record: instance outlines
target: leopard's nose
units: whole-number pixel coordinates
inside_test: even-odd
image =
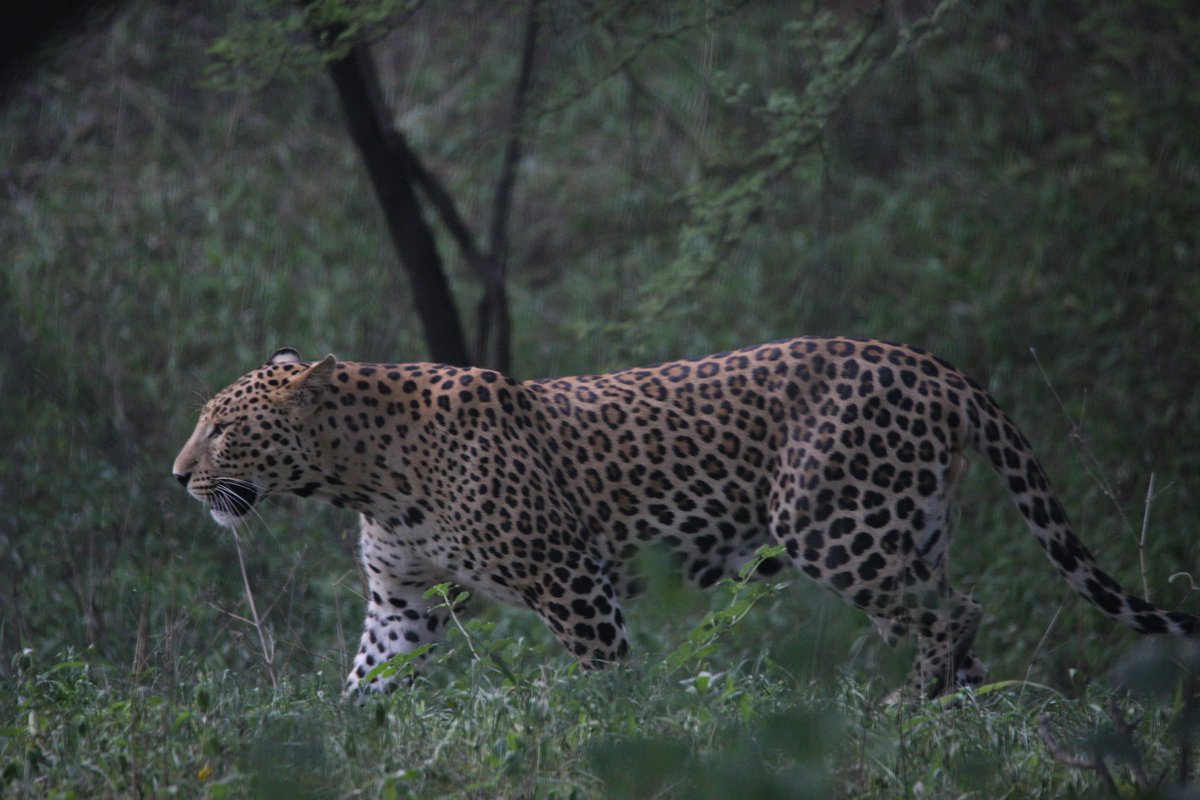
[[[184,488],[186,488],[191,477],[191,473],[179,473],[174,473],[175,477]]]

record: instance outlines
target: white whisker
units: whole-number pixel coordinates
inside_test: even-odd
[[[249,530],[245,525],[246,520],[251,514],[257,518],[274,542],[279,543],[280,539],[259,510],[258,505],[263,502],[275,500],[274,498],[264,495],[259,488],[250,482],[234,478],[221,478],[220,483],[214,484],[212,506],[218,510],[235,516],[230,522],[232,527],[239,531]],[[238,515],[236,510],[245,505],[245,501],[234,493],[228,486],[223,484],[241,485],[254,490],[257,497],[255,503],[244,509],[243,513]]]
[[[254,489],[257,493],[258,487],[253,483],[240,478],[230,477],[222,477],[219,479],[222,484],[229,484],[237,486],[241,486]]]

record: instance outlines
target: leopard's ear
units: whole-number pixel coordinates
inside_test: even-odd
[[[294,349],[287,346],[276,351],[266,362],[263,366],[271,366],[288,363],[301,363],[301,359],[299,353]]]
[[[287,403],[298,408],[310,408],[316,405],[319,399],[333,382],[337,363],[336,359],[331,353],[323,359],[308,366],[289,380],[283,390]]]

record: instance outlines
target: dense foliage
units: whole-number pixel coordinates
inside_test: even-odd
[[[992,476],[979,468],[968,479],[951,571],[988,609],[978,648],[997,678],[1030,680],[981,710],[881,712],[872,704],[898,676],[864,620],[799,583],[763,599],[710,649],[686,650],[682,672],[664,667],[709,609],[732,609],[726,593],[699,599],[669,587],[634,613],[640,656],[631,671],[580,677],[525,614],[489,612],[465,628],[485,657],[475,661],[461,632],[431,675],[387,703],[343,707],[333,699],[362,614],[350,516],[281,499],[248,532],[246,563],[284,683],[273,693],[247,613],[233,544],[171,480],[170,464],[205,397],[282,346],[367,360],[419,360],[425,351],[406,287],[328,83],[299,32],[270,37],[281,6],[138,1],[50,55],[0,108],[0,253],[0,791],[108,793],[282,793],[297,780],[314,796],[414,794],[600,796],[604,783],[636,797],[659,789],[610,766],[655,756],[680,766],[663,786],[702,778],[707,792],[765,770],[761,792],[929,793],[1077,791],[1089,778],[1049,764],[1034,719],[1045,706],[1079,729],[1096,723],[1108,665],[1133,642],[1056,581]],[[810,332],[871,335],[928,346],[986,383],[1033,440],[1080,534],[1129,586],[1145,580],[1157,603],[1196,609],[1187,579],[1167,579],[1197,566],[1200,399],[1200,15],[1185,1],[989,3],[546,4],[513,211],[509,276],[518,376],[595,371]],[[476,229],[484,229],[502,152],[525,6],[425,2],[370,17],[368,30],[397,124]],[[449,236],[438,239],[467,320],[480,290]],[[268,761],[304,765],[299,773],[264,773]],[[457,773],[455,752],[472,754],[472,769]],[[1149,759],[1168,758],[1152,738]]]

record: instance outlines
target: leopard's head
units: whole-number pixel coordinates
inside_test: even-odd
[[[332,355],[319,362],[303,363],[295,349],[285,348],[277,351],[262,367],[247,374],[213,396],[203,408],[194,431],[174,462],[173,474],[192,496],[209,506],[213,518],[221,525],[234,526],[265,496],[281,492],[302,491],[312,480],[311,460],[314,454],[302,433],[322,393],[332,381],[337,362]]]

